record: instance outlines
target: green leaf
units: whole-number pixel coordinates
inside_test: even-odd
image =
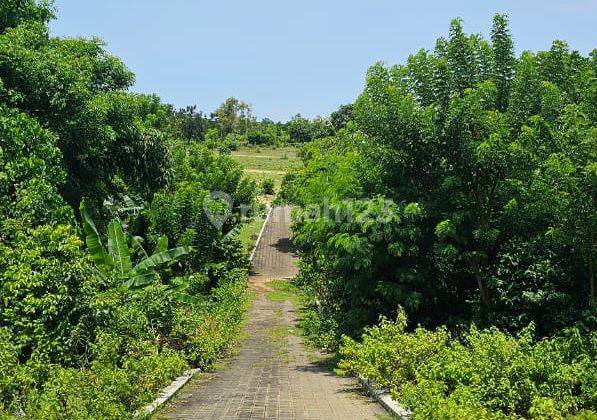
[[[113,267],[114,263],[112,259],[105,249],[102,243],[97,229],[87,209],[85,202],[83,200],[80,204],[80,211],[83,227],[85,234],[85,241],[89,252],[92,259],[98,268],[105,270]]]
[[[150,273],[134,275],[124,282],[123,285],[127,288],[133,289],[134,288],[140,288],[156,282],[160,279],[156,272],[150,272]]]
[[[121,223],[117,220],[112,220],[108,226],[108,250],[115,263],[115,268],[119,275],[123,278],[129,277],[132,271],[132,266],[130,254],[125,236],[122,230]]]
[[[168,249],[168,240],[167,236],[162,236],[158,239],[154,253],[155,254],[156,254],[167,251]]]
[[[193,247],[187,246],[182,246],[184,247],[179,247],[155,254],[141,261],[133,270],[138,273],[146,271],[146,270],[154,268],[161,265],[176,261],[181,257],[188,254],[193,251]]]
[[[141,244],[145,241],[142,237],[138,236],[132,236],[132,241],[131,254],[136,254],[137,252],[141,252],[146,259],[149,256]]]

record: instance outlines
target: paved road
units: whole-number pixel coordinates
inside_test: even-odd
[[[228,361],[227,366],[213,373],[199,375],[193,379],[158,417],[176,419],[370,419],[388,416],[382,408],[367,397],[363,396],[353,380],[338,377],[323,367],[325,360],[324,356],[307,350],[293,331],[297,321],[297,315],[291,302],[272,301],[266,296],[269,290],[267,283],[273,279],[290,278],[297,274],[296,257],[289,241],[290,209],[286,207],[275,207],[271,215],[255,254],[249,285],[255,296],[245,329],[246,338],[242,342],[239,353]]]

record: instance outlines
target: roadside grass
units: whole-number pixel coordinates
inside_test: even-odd
[[[272,301],[279,302],[289,301],[293,303],[299,309],[304,303],[304,297],[301,292],[299,288],[298,288],[288,280],[273,280],[267,283],[266,285],[273,289],[267,292],[267,298]]]
[[[244,248],[249,254],[256,245],[257,239],[262,227],[265,220],[265,216],[259,215],[260,216],[255,216],[252,220],[245,223],[239,228],[238,237]]]
[[[280,159],[288,158],[289,160],[298,159],[297,155],[299,148],[292,145],[277,147],[273,146],[244,146],[232,152],[232,155],[244,155],[255,156],[272,157]]]

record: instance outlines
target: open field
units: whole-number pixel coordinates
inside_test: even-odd
[[[285,173],[290,170],[298,167],[302,164],[301,160],[297,156],[298,148],[291,146],[283,147],[243,147],[232,153],[232,157],[244,166],[245,172],[249,178],[256,180],[260,184],[267,178],[273,179],[275,184],[275,190],[278,191]]]
[[[255,169],[273,171],[286,171],[299,167],[301,162],[297,155],[297,148],[291,146],[279,147],[281,148],[265,147],[243,147],[232,153],[233,157],[248,169]]]

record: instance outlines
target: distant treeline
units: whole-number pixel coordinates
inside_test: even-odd
[[[205,142],[208,146],[222,150],[232,150],[241,145],[281,145],[291,143],[305,143],[315,139],[330,136],[345,126],[352,116],[352,105],[343,105],[328,118],[319,116],[310,120],[297,113],[289,122],[275,122],[267,118],[258,121],[254,116],[250,105],[231,96],[209,115],[197,110],[195,105],[177,110],[170,106],[168,108],[175,136],[190,141]]]

